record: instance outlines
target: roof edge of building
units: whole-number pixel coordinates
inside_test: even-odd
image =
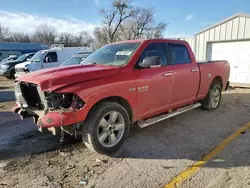
[[[204,32],[217,26],[229,21],[235,19],[233,18],[242,17],[250,18],[250,14],[243,13],[239,12],[241,13],[238,13],[223,20],[215,24],[213,24],[213,25],[206,28],[195,34],[194,36],[199,35],[199,34]]]

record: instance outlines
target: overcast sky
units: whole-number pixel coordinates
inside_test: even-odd
[[[91,33],[96,26],[100,25],[102,18],[99,13],[100,8],[105,8],[110,7],[112,0],[21,0],[10,0],[6,1],[1,0],[0,15],[0,23],[8,27],[13,31],[21,31],[31,33],[39,24],[47,23],[56,27],[58,31],[76,33],[83,30],[90,31]],[[205,28],[239,12],[250,13],[250,0],[171,0],[132,0],[133,4],[144,7],[155,7],[155,16],[158,21],[166,21],[169,25],[165,34],[167,36],[179,37],[190,36]]]

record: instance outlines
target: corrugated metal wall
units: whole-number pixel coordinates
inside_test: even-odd
[[[195,37],[187,37],[189,38],[185,38],[181,39],[184,40],[188,42],[194,53],[195,51],[195,45],[196,41],[195,43]]]
[[[195,38],[190,38],[186,39],[192,47],[193,50],[195,50],[196,60],[201,61],[206,60],[207,48],[207,43],[209,42],[224,41],[228,41],[248,39],[250,40],[250,18],[244,17],[236,17],[226,22],[197,34],[193,37]]]

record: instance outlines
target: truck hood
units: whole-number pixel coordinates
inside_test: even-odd
[[[15,64],[15,68],[26,68],[24,67],[32,62],[28,61],[25,61],[25,62],[17,64],[16,66]]]
[[[119,73],[120,67],[111,66],[97,65],[92,64],[88,65],[83,65],[73,66],[59,67],[36,71],[21,76],[16,79],[17,81],[33,83],[39,85],[42,91],[52,91],[68,85],[71,85],[76,83],[80,83],[86,81],[97,79],[108,77],[115,76]]]

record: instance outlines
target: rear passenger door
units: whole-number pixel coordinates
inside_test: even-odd
[[[196,98],[199,88],[200,77],[199,68],[196,62],[192,62],[189,52],[187,48],[184,44],[174,43],[173,43],[168,44],[168,45],[172,61],[173,72],[174,76],[174,108],[176,108],[180,107],[184,105],[190,104],[196,101]]]

